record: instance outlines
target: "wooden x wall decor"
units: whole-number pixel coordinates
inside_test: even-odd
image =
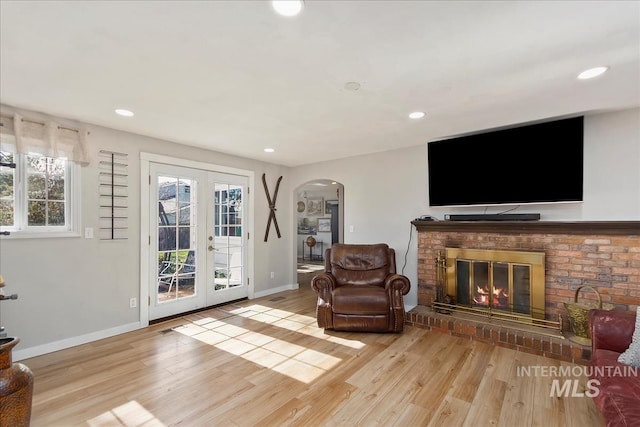
[[[273,197],[273,199],[271,198],[268,187],[266,181],[266,174],[262,173],[262,180],[270,210],[268,221],[265,234],[264,241],[267,242],[271,224],[272,220],[276,231],[278,238],[281,238],[281,234],[279,228],[276,217],[276,201],[279,189],[280,183],[283,177],[281,175],[277,181]]]

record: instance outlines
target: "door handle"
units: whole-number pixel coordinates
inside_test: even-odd
[[[215,248],[211,245],[209,245],[207,249],[210,251],[213,251],[214,249]]]

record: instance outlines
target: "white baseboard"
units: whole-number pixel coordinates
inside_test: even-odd
[[[258,298],[268,296],[277,293],[289,290],[294,290],[299,289],[299,285],[297,283],[295,284],[285,285],[278,287],[269,289],[264,291],[256,292],[254,294],[254,298]]]
[[[104,330],[94,332],[79,336],[68,338],[53,342],[22,349],[14,349],[12,353],[12,360],[18,361],[65,349],[132,331],[145,327],[139,322],[132,323]],[[254,298],[258,298],[285,291],[299,289],[299,284],[295,284],[285,285],[254,293]]]
[[[68,338],[61,340],[24,349],[14,350],[12,353],[12,360],[17,361],[22,360],[41,355],[80,345],[128,332],[142,328],[140,322],[136,322],[128,324],[79,336]]]

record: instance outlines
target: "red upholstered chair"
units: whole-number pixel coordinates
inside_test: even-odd
[[[325,252],[325,271],[315,276],[311,282],[312,288],[318,293],[317,312],[317,323],[320,328],[346,331],[387,332],[402,332],[405,315],[403,297],[410,289],[410,280],[402,275],[396,274],[395,251],[384,244],[359,245],[355,244],[335,244]]]
[[[632,342],[635,328],[636,316],[631,312],[594,309],[588,312],[592,344],[591,365],[590,378],[597,381],[598,394],[593,396],[593,401],[603,417],[603,424],[608,427],[619,426],[640,426],[640,375],[625,374],[625,369],[633,368],[618,361],[620,354],[625,352]]]

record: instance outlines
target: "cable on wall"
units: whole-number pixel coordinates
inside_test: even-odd
[[[413,228],[413,224],[410,224],[410,234],[409,239],[405,253],[404,258],[404,262],[403,266],[401,270],[401,274],[404,275],[404,270],[406,266],[407,262],[407,258],[410,247],[410,245],[412,238]]]

